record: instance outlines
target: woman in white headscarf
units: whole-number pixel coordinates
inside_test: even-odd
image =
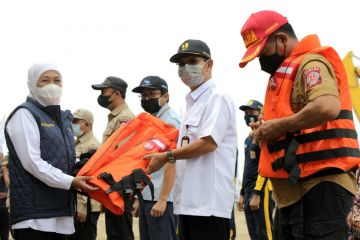
[[[71,128],[72,114],[68,111],[62,111],[59,106],[62,90],[62,78],[60,72],[55,66],[48,64],[34,64],[28,71],[28,85],[30,92],[25,102],[19,106],[9,115],[5,127],[5,137],[9,151],[10,187],[10,222],[17,240],[28,239],[65,239],[74,232],[73,216],[74,210],[72,187],[86,191],[91,191],[96,189],[87,184],[88,177],[71,177],[72,168],[75,162],[74,136]]]

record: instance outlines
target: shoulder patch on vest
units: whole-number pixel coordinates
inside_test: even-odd
[[[306,69],[303,74],[303,79],[305,80],[306,84],[308,90],[315,86],[316,85],[321,83],[320,68],[316,67],[311,68],[307,69]]]

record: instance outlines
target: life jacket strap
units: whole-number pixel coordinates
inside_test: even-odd
[[[351,129],[335,128],[337,129],[329,129],[310,133],[294,136],[300,144],[301,144],[322,140],[336,138],[346,138],[357,139],[357,133],[355,130]],[[268,144],[268,147],[269,153],[273,153],[285,148],[286,150],[286,144],[288,140],[289,139],[284,139],[274,143]]]
[[[337,116],[336,120],[339,119],[344,119],[353,120],[353,115],[352,111],[348,110],[341,110],[338,116]]]
[[[297,163],[296,154],[297,149],[300,145],[299,141],[294,137],[292,133],[287,133],[284,142],[285,151],[285,155],[283,158],[276,160],[272,163],[272,167],[274,171],[276,171],[280,169],[284,169],[289,175],[288,179],[291,185],[292,184],[293,185],[297,183],[300,177],[301,173],[301,171]]]
[[[142,201],[142,196],[141,191],[146,185],[149,186],[152,198],[153,201],[154,197],[154,188],[153,184],[149,178],[142,169],[139,168],[132,171],[132,173],[128,175],[123,177],[120,181],[116,182],[111,174],[106,172],[101,173],[98,177],[111,186],[104,192],[108,195],[115,191],[119,193],[123,198],[124,202],[125,211],[131,212],[133,205],[134,200],[134,196],[137,196]]]
[[[331,149],[313,152],[309,153],[299,154],[294,153],[292,149],[285,152],[285,157],[279,158],[272,162],[272,169],[275,171],[282,169],[289,173],[289,181],[292,183],[296,182],[299,178],[301,174],[298,164],[303,163],[315,161],[327,160],[329,159],[343,157],[360,157],[360,152],[358,148],[345,148],[341,148]]]

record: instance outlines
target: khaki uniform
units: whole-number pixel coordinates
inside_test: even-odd
[[[110,239],[134,239],[134,236],[132,228],[132,217],[131,213],[125,213],[121,215],[116,215],[109,211],[110,210],[105,209],[105,222],[107,238]],[[114,109],[108,116],[108,123],[103,135],[103,144],[120,126],[120,125],[135,117],[133,113],[128,107],[126,103],[123,104]]]
[[[103,139],[102,143],[104,143],[120,126],[120,124],[125,122],[135,117],[133,113],[128,107],[126,103],[124,103],[113,110],[108,116],[108,123],[103,135]]]
[[[92,131],[90,131],[77,139],[75,143],[76,158],[77,157],[78,159],[80,155],[87,152],[91,149],[97,149],[100,145],[99,141],[97,140]],[[82,213],[80,214],[86,215],[87,213],[87,197],[79,194],[77,194],[77,212]],[[101,210],[101,204],[95,200],[91,198],[91,211],[94,212],[100,212]]]
[[[335,73],[332,66],[326,58],[318,54],[307,54],[301,63],[295,79],[291,100],[292,110],[296,112],[300,111],[308,103],[320,96],[331,95],[338,97],[339,93]],[[273,198],[277,203],[279,208],[288,206],[300,200],[304,194],[318,184],[324,181],[330,181],[338,184],[353,194],[356,194],[356,186],[355,175],[352,173],[344,173],[340,174],[312,178],[309,180],[303,181],[293,186],[290,186],[287,179],[272,179],[273,191]],[[311,68],[320,68],[320,80],[318,84],[310,86],[307,85],[304,73]]]

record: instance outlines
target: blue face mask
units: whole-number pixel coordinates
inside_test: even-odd
[[[84,132],[80,129],[80,124],[72,124],[72,128],[75,136],[78,137],[82,136]]]

